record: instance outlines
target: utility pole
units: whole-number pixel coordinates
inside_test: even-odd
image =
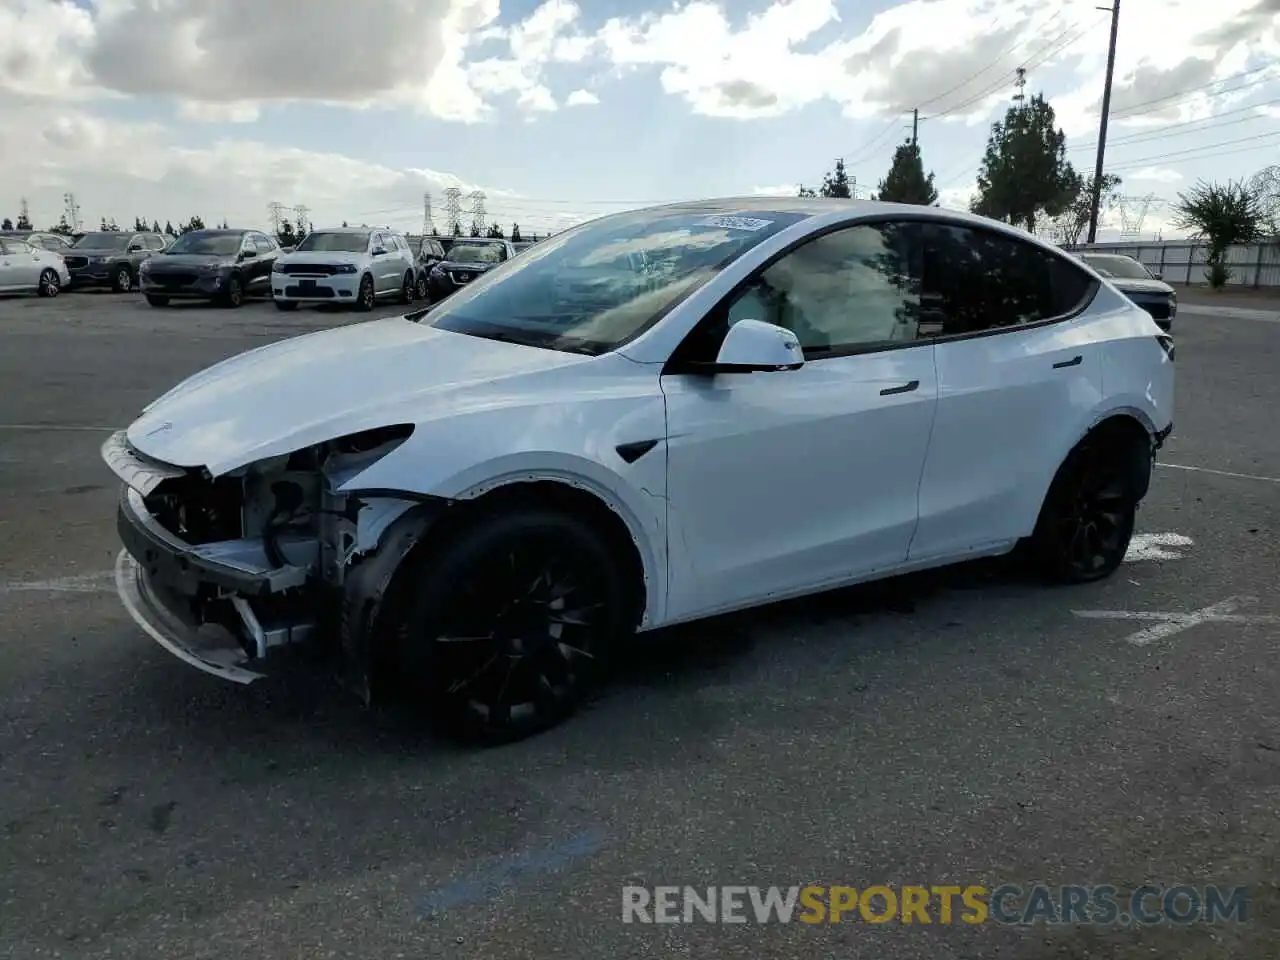
[[[912,140],[912,146],[914,147],[918,145],[918,135],[919,113],[919,109],[913,109]]]
[[[1087,243],[1092,244],[1096,241],[1101,193],[1105,151],[1117,40],[1120,9],[1120,0],[1112,0],[1113,4],[1111,8],[1112,17],[1107,65],[1100,120],[1094,179],[1093,177],[1089,225]],[[1108,8],[1099,7],[1102,11]]]

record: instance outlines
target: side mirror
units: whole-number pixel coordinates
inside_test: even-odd
[[[375,257],[382,256],[386,255],[387,251],[384,247],[376,247],[371,251],[371,255]]]
[[[758,320],[744,319],[731,326],[720,349],[712,372],[735,373],[779,371],[799,369],[804,363],[803,351],[795,334],[781,327]]]
[[[257,255],[256,250],[243,250],[239,255],[239,260],[241,261],[252,258],[256,258]]]
[[[142,252],[145,248],[140,244],[130,244],[128,248],[128,252]]]
[[[1162,281],[1163,279],[1163,274],[1160,272],[1152,272],[1152,276],[1155,280]]]

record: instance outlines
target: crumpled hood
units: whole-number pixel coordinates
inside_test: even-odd
[[[188,270],[204,267],[219,267],[228,266],[233,262],[233,258],[204,254],[156,254],[146,260],[150,271],[161,271],[169,269],[177,269]]]
[[[129,442],[143,453],[162,462],[185,467],[203,466],[216,476],[264,458],[285,454],[329,439],[381,426],[418,422],[440,416],[468,402],[498,402],[520,390],[515,381],[593,359],[587,356],[499,342],[441,330],[401,318],[389,318],[313,333],[261,347],[219,363],[186,380],[151,404],[127,430]]]
[[[1172,287],[1165,282],[1153,279],[1147,280],[1123,278],[1112,278],[1111,282],[1116,288],[1125,293],[1170,294],[1174,292]]]

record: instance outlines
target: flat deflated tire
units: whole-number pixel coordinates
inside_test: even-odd
[[[624,581],[606,542],[584,521],[552,508],[528,507],[481,518],[448,537],[446,544],[410,561],[393,615],[394,661],[400,685],[449,735],[470,743],[491,744],[513,742],[552,727],[569,717],[599,680],[606,652],[626,630]]]

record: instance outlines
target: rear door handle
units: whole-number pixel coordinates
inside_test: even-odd
[[[880,396],[887,396],[908,393],[917,389],[919,385],[919,380],[913,380],[905,384],[897,387],[885,388],[880,391]]]
[[[1082,362],[1082,355],[1076,355],[1070,360],[1059,362],[1053,364],[1053,369],[1058,369],[1076,366],[1080,365]]]

